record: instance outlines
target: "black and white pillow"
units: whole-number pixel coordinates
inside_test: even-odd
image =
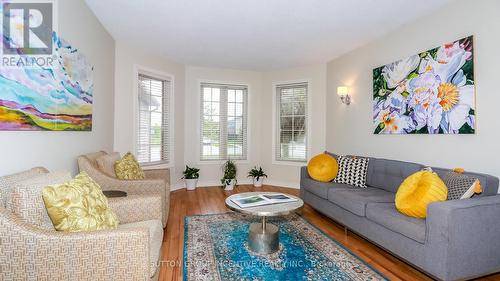
[[[346,156],[341,156],[338,158],[339,170],[336,178],[332,181],[336,183],[346,184],[358,187],[366,187],[366,180],[369,158],[357,158]]]
[[[448,189],[448,200],[455,200],[471,198],[475,193],[480,193],[481,189],[479,179],[459,173],[453,172],[455,171],[450,171],[444,175],[442,179]]]

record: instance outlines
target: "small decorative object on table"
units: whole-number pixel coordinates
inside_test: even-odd
[[[186,169],[183,172],[183,178],[185,181],[185,185],[187,190],[195,190],[196,188],[199,177],[199,173],[200,169],[192,167],[190,167],[186,165]]]
[[[265,176],[267,179],[267,174],[265,174],[261,166],[257,170],[257,167],[255,167],[249,171],[248,176],[253,178],[253,183],[254,187],[262,187],[264,178]]]
[[[228,160],[224,163],[223,168],[224,174],[222,180],[221,178],[221,183],[225,190],[233,190],[237,182],[236,178],[237,170],[235,163],[231,160]]]

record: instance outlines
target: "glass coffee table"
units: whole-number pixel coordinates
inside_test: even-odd
[[[226,198],[225,203],[228,208],[236,212],[262,217],[261,223],[252,223],[249,228],[248,243],[249,248],[254,252],[261,254],[270,254],[279,250],[279,226],[267,222],[267,217],[282,216],[287,215],[303,206],[303,200],[297,197],[289,194],[273,192],[246,192],[232,195]],[[296,199],[298,201],[290,202],[259,206],[256,207],[242,208],[232,201],[234,199],[256,195],[263,195],[266,194],[274,195],[279,194],[284,194],[289,197]]]

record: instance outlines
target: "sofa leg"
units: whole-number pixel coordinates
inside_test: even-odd
[[[348,229],[345,225],[344,228],[344,232],[346,239],[348,235]]]

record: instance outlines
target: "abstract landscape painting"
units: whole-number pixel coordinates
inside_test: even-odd
[[[475,113],[475,90],[473,52],[473,37],[471,36],[438,47],[422,53],[386,65],[373,70],[373,129],[375,134],[474,134],[476,126]]]
[[[45,68],[33,66],[27,67],[0,67],[0,130],[23,131],[45,130],[58,131],[90,131],[92,126],[93,80],[93,68],[79,50],[75,49],[54,33],[53,38],[55,55],[54,68]]]

